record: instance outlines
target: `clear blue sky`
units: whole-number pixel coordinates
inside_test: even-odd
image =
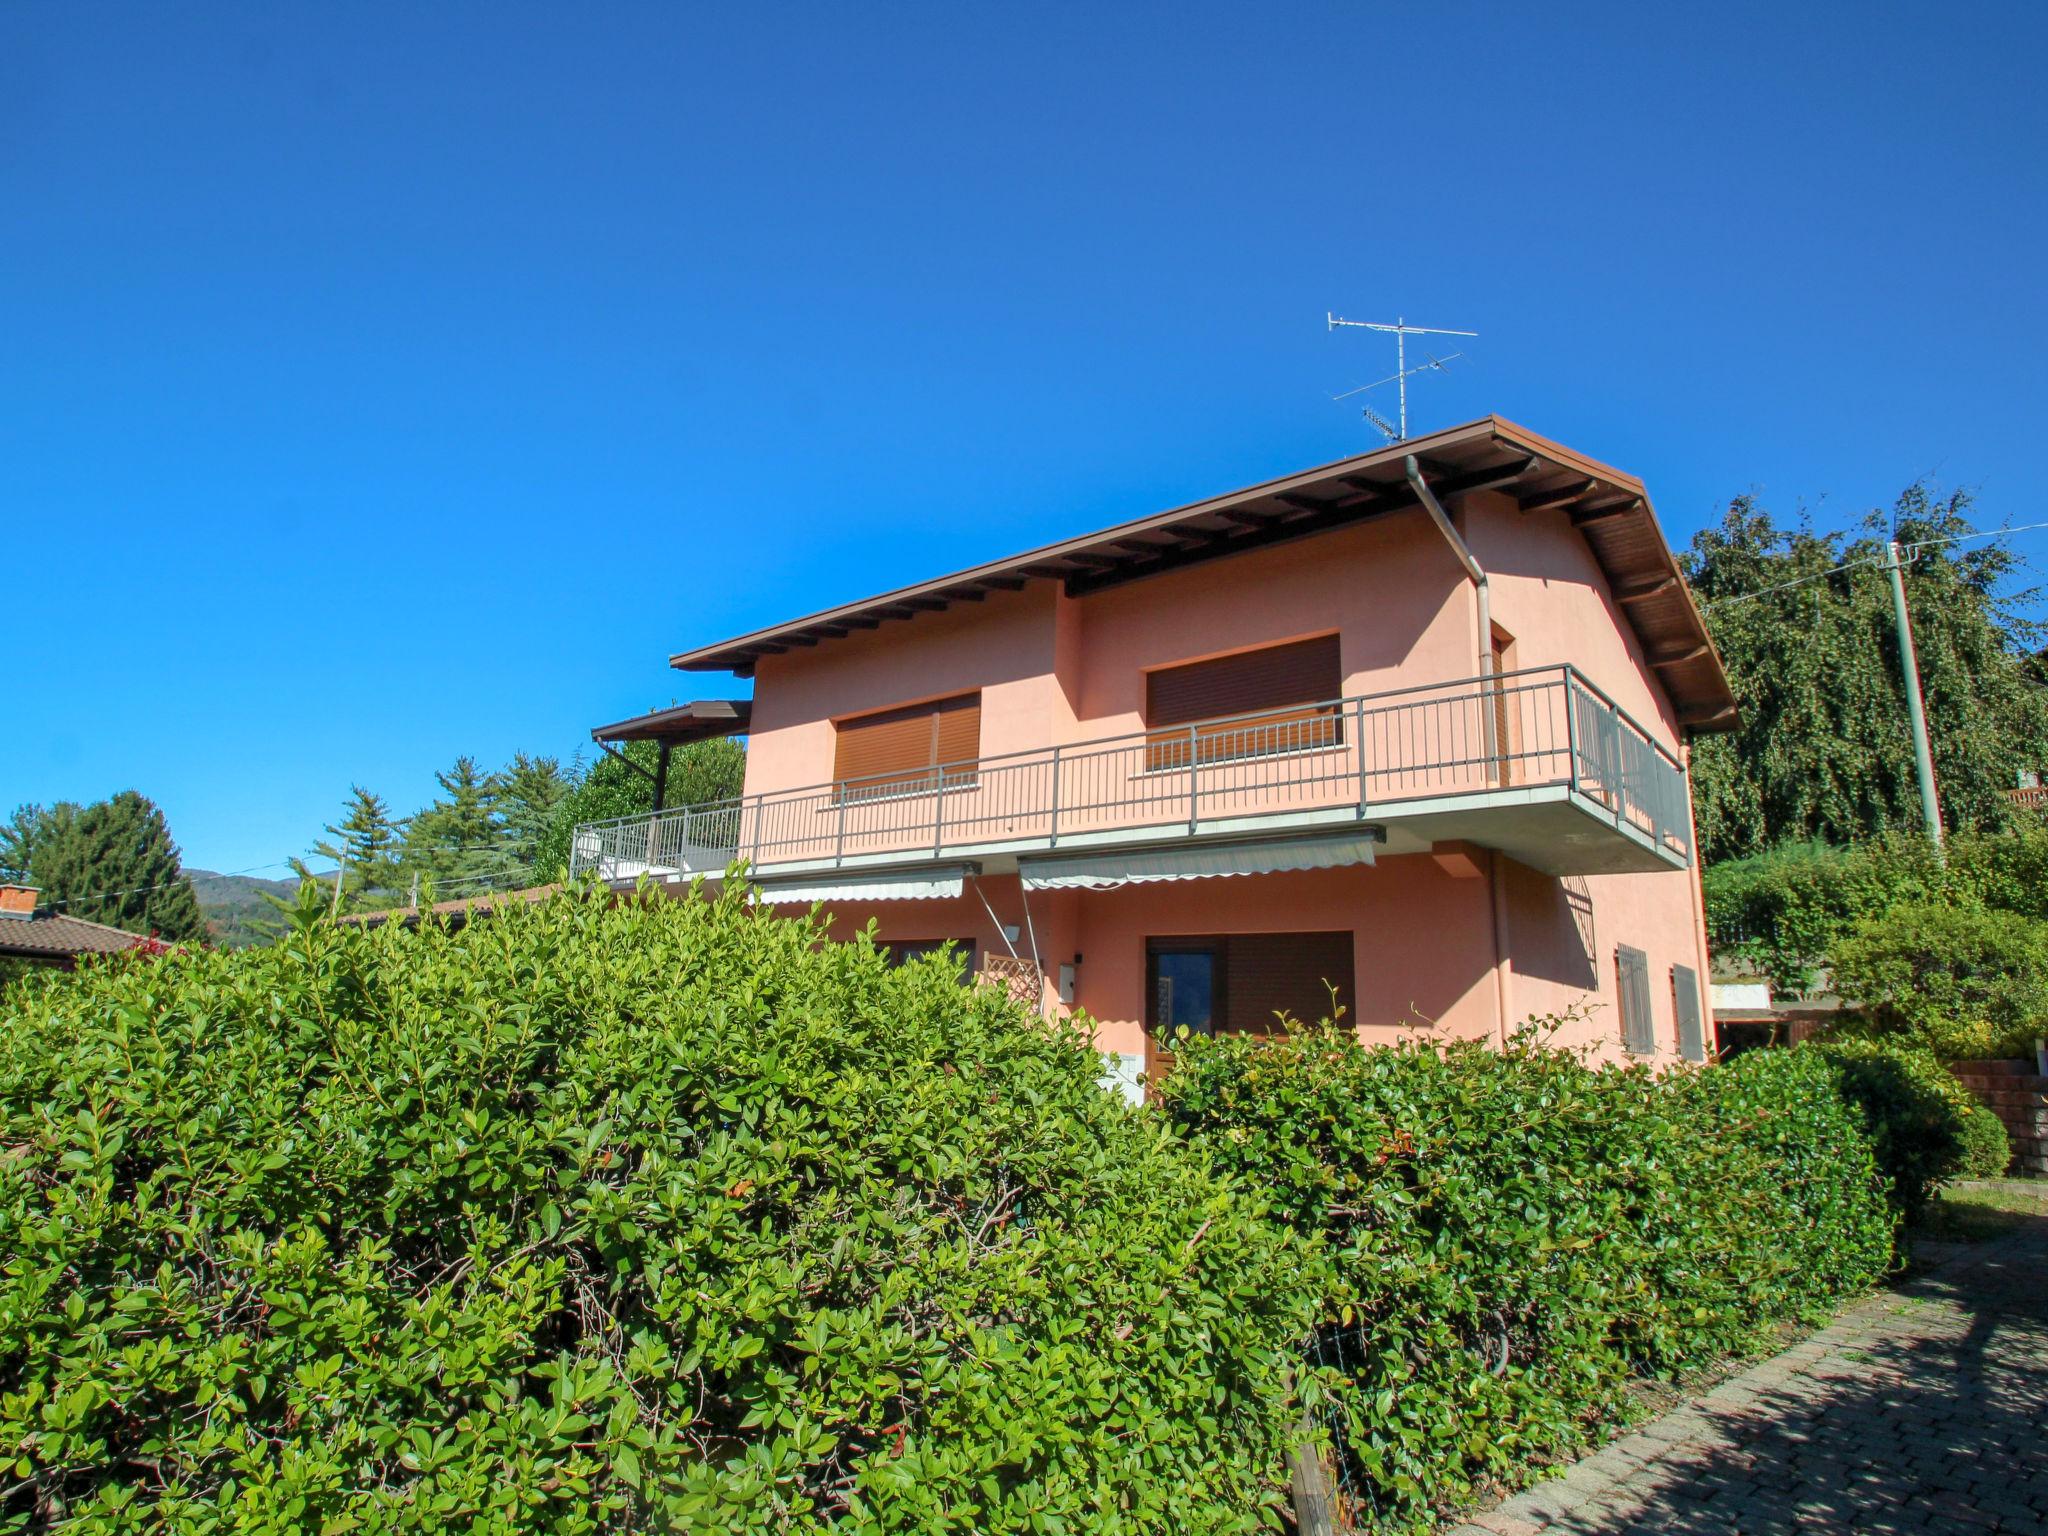
[[[1418,388],[1417,429],[1496,410],[1645,476],[1678,541],[1740,491],[1845,517],[1927,473],[1979,489],[1988,520],[2048,518],[2043,449],[2044,7],[935,6],[0,5],[0,545],[10,657],[0,673],[0,807],[139,788],[162,803],[191,864],[235,870],[305,850],[357,780],[413,811],[457,753],[574,752],[594,723],[737,684],[668,672],[671,650],[1363,448],[1373,435],[1331,392],[1391,370],[1384,342],[1323,330],[1325,309],[1479,329],[1467,362]]]

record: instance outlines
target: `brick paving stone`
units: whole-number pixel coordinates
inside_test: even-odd
[[[1815,1532],[2048,1536],[2048,1218],[1989,1243],[1957,1246],[1942,1267],[1843,1311],[1829,1326],[1580,1460],[1556,1478],[1465,1519],[1448,1536],[1802,1536]]]

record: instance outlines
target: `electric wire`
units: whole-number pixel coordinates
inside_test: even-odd
[[[1846,571],[1884,563],[1886,556],[1874,555],[1846,562],[1831,568],[1753,591],[1714,599],[1700,605],[1705,610],[1749,601],[1823,580]],[[1902,543],[1901,552],[1908,555],[1933,546],[1976,540],[1999,539],[2015,534],[2048,529],[2048,520],[2008,528],[1934,537]]]

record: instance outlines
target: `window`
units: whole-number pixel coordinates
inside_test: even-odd
[[[1225,1032],[1273,1034],[1281,1030],[1277,1015],[1284,1013],[1298,1022],[1317,1022],[1332,1013],[1332,987],[1338,1004],[1355,1011],[1352,932],[1327,932],[1219,935],[1148,940],[1148,1072],[1155,1082],[1171,1069],[1173,1032],[1183,1026],[1196,1036]]]
[[[1651,1015],[1647,957],[1643,951],[1626,946],[1618,946],[1616,951],[1617,985],[1624,1049],[1631,1054],[1645,1055],[1655,1051],[1654,1027]]]
[[[890,709],[837,722],[834,776],[842,801],[855,801],[974,785],[979,746],[980,694],[976,692],[926,703]]]
[[[972,938],[884,941],[880,946],[888,955],[892,966],[899,966],[945,949],[949,944],[954,948],[960,969],[960,979],[963,984],[971,980],[976,968],[976,944]]]
[[[1705,1062],[1706,1052],[1698,974],[1688,966],[1676,965],[1672,967],[1674,1009],[1678,1027],[1680,1050],[1686,1061]]]
[[[1185,768],[1192,752],[1196,762],[1205,763],[1334,745],[1342,741],[1341,714],[1334,702],[1343,691],[1338,637],[1334,634],[1157,670],[1147,674],[1146,725],[1150,728],[1198,726],[1205,721],[1226,721],[1190,734],[1184,730],[1156,738],[1148,746],[1148,769]],[[1229,717],[1280,710],[1259,720],[1229,723]]]

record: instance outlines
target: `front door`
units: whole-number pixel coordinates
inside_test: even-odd
[[[1146,1071],[1149,1082],[1159,1082],[1171,1071],[1174,1059],[1172,1045],[1177,1029],[1185,1028],[1194,1035],[1210,1035],[1217,1025],[1222,989],[1222,945],[1212,941],[1154,941],[1148,948],[1149,1002],[1146,1041]]]

